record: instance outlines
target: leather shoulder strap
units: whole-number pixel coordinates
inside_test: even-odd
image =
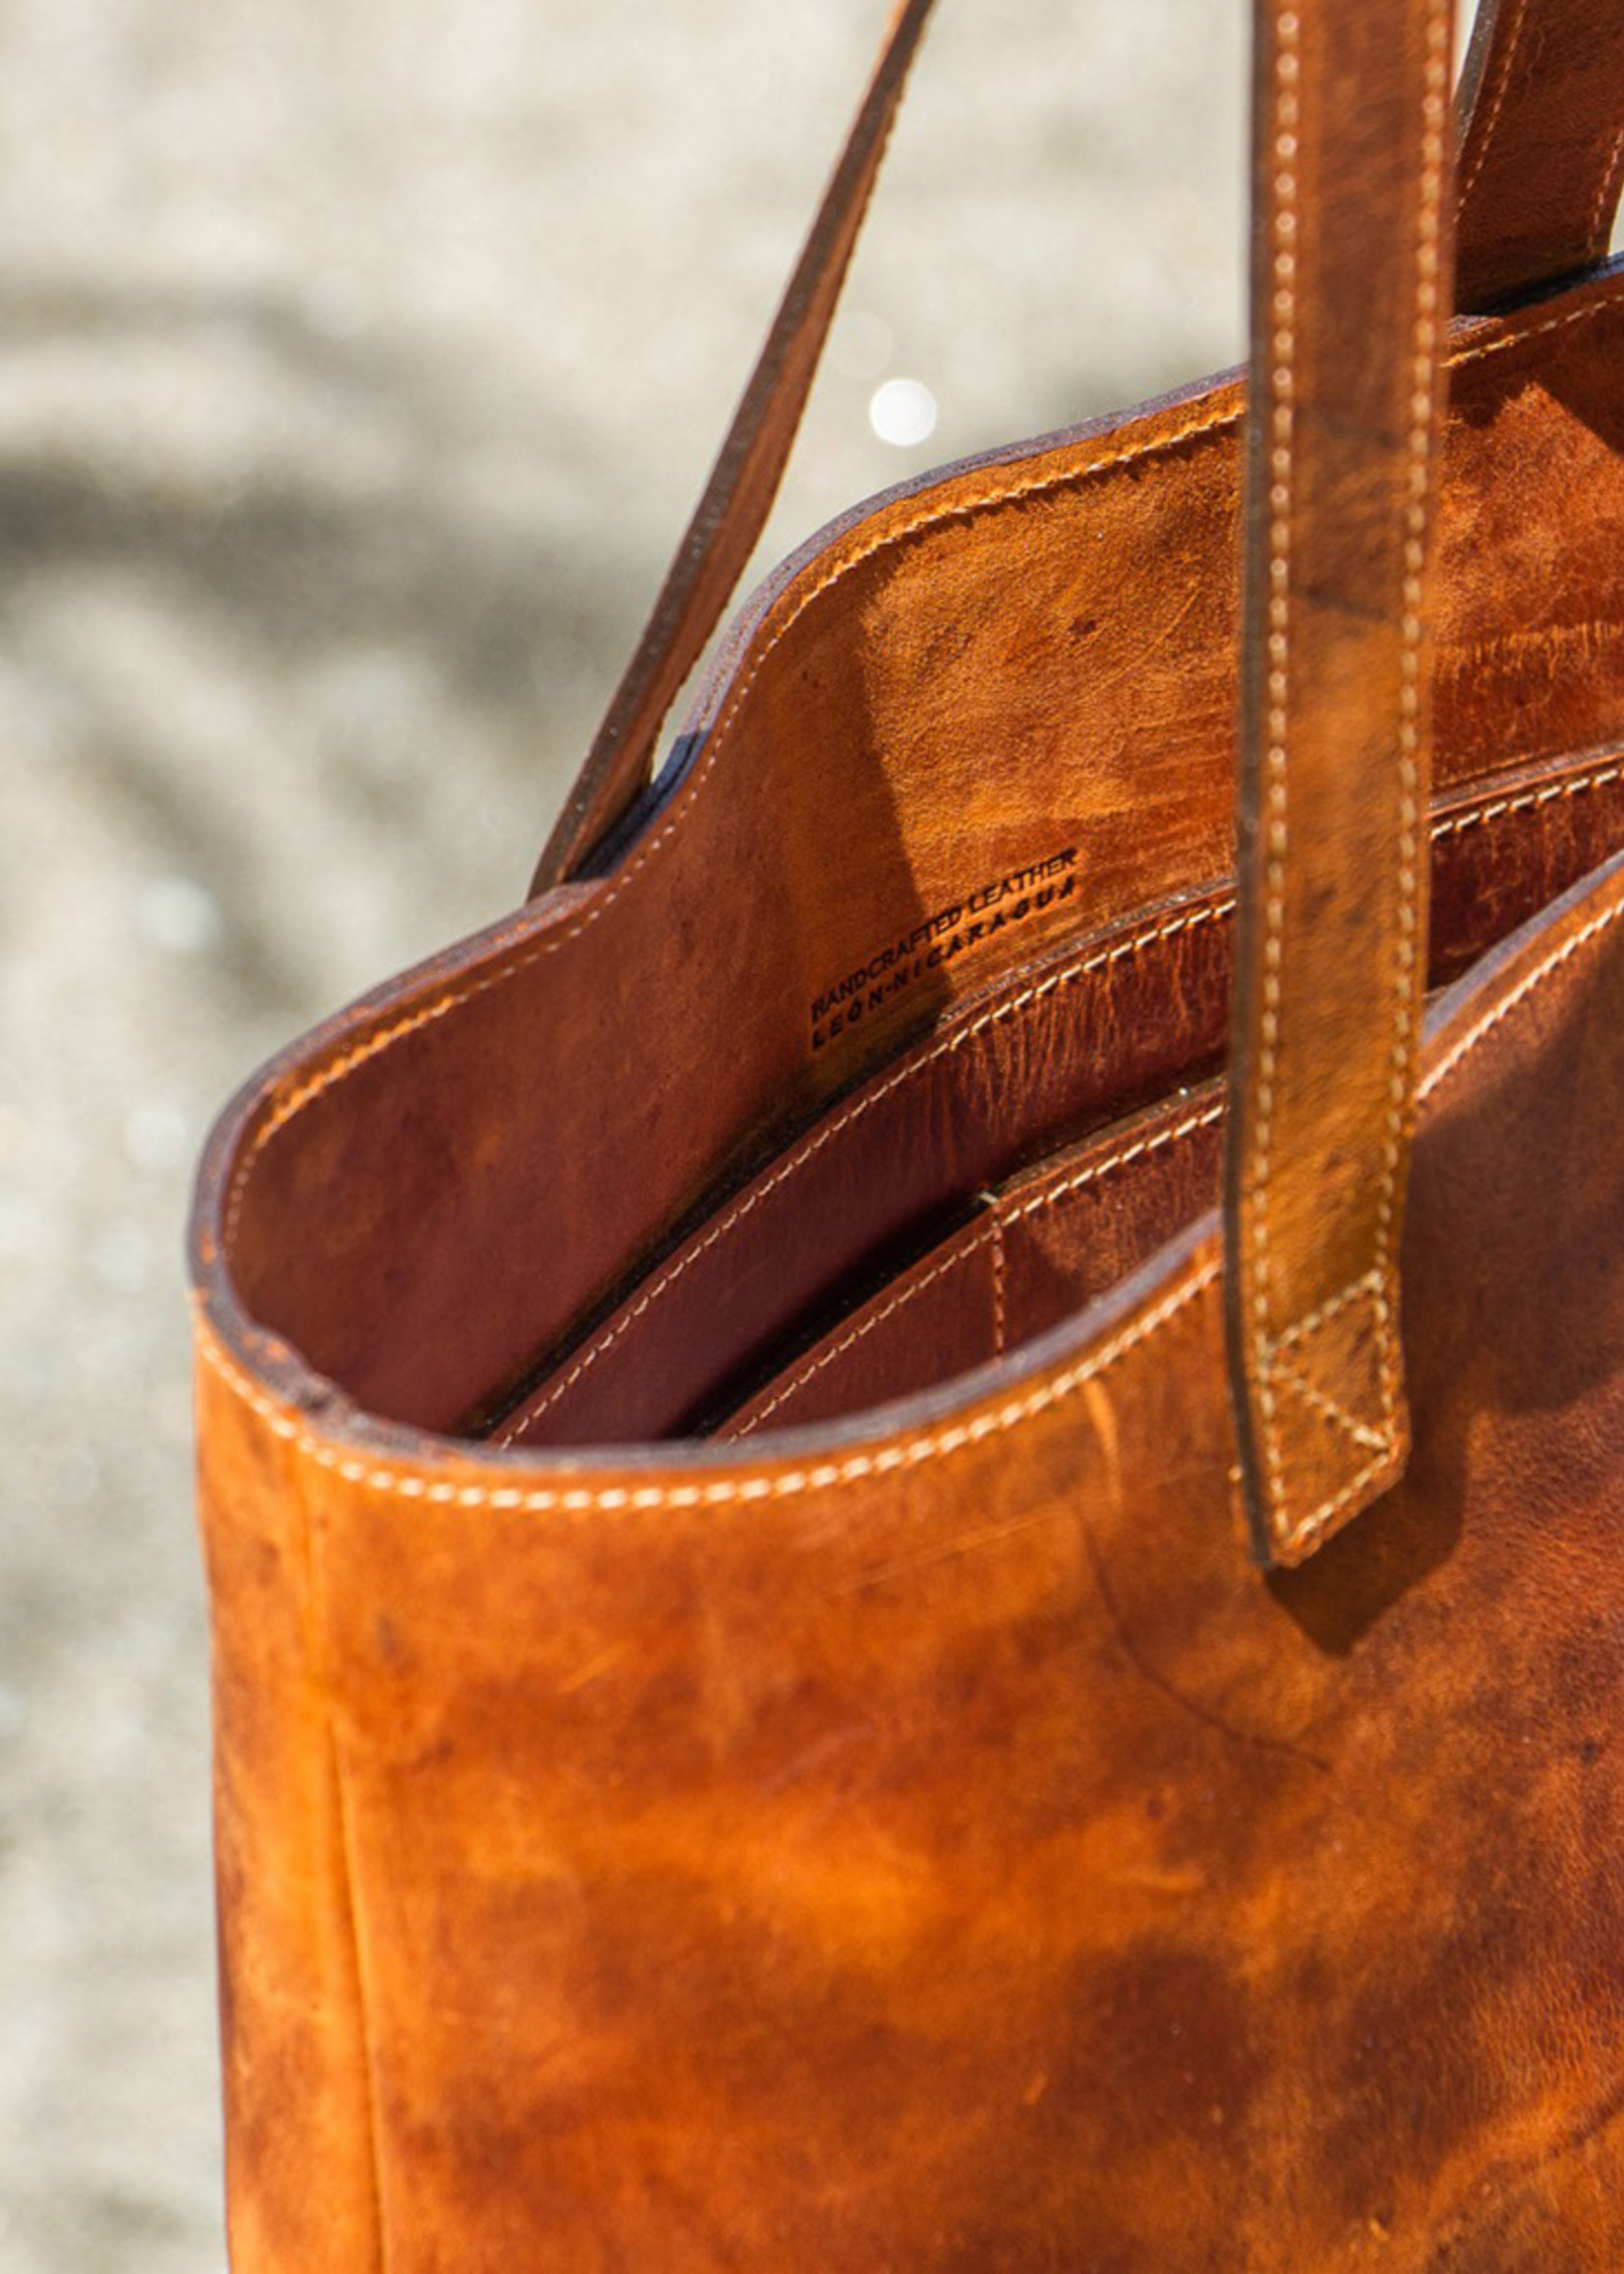
[[[1241,909],[1225,1201],[1230,1360],[1253,1545],[1263,1562],[1296,1563],[1398,1477],[1409,1447],[1398,1331],[1397,1271],[1424,965],[1430,657],[1427,628],[1449,273],[1451,0],[1260,0],[1254,91],[1252,353],[1240,853]]]
[[[575,874],[648,783],[662,724],[719,622],[772,508],[814,377],[915,52],[931,11],[932,0],[899,0],[843,149],[724,444],[645,628],[541,860],[531,887],[533,895]]]
[[[1265,1562],[1297,1562],[1394,1481],[1408,1452],[1396,1281],[1424,962],[1430,664],[1427,633],[1445,330],[1450,299],[1449,0],[1257,0],[1251,395],[1237,992],[1225,1195],[1228,1330],[1244,1482],[1256,1550]],[[569,874],[639,791],[657,728],[716,620],[768,509],[930,0],[905,0],[751,385],[650,627],[543,864],[541,883]]]
[[[1606,256],[1624,174],[1624,8],[1615,0],[1482,0],[1463,78],[1457,293],[1462,310],[1478,311],[1594,264]]]

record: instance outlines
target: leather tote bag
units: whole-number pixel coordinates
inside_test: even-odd
[[[235,1100],[212,1137],[195,1214],[203,1531],[211,1586],[231,2238],[238,2274],[730,2269],[1615,2273],[1624,2257],[1624,274],[1605,262],[1624,120],[1624,11],[1575,0],[1506,0],[1479,29],[1456,170],[1448,0],[1258,0],[1251,373],[954,467],[858,508],[785,564],[748,607],[657,780],[652,739],[760,524],[925,7],[903,8],[702,510],[525,907],[302,1038]]]

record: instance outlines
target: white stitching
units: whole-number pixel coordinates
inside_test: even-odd
[[[1366,1449],[1385,1453],[1391,1449],[1391,1429],[1384,1413],[1384,1430],[1379,1430],[1357,1419],[1341,1404],[1315,1385],[1298,1366],[1277,1356],[1272,1363],[1272,1378],[1295,1391],[1320,1419],[1346,1434]],[[1379,1296],[1371,1299],[1379,1304]]]
[[[1217,1259],[1207,1262],[1095,1355],[996,1413],[937,1434],[882,1447],[877,1453],[783,1476],[723,1481],[710,1486],[582,1488],[460,1486],[369,1462],[317,1437],[260,1392],[218,1345],[200,1299],[196,1301],[199,1356],[232,1393],[282,1440],[345,1481],[391,1495],[437,1504],[510,1511],[576,1513],[693,1507],[785,1496],[823,1483],[843,1484],[947,1454],[1047,1410],[1152,1336],[1220,1275]],[[1586,944],[1624,915],[1624,900],[1619,900],[1558,948],[1457,1043],[1421,1085],[1418,1095],[1423,1102],[1448,1081],[1474,1050]],[[1374,1463],[1346,1488],[1353,1497],[1375,1471]],[[1327,1524],[1340,1508],[1340,1497],[1323,1519]],[[1296,1544],[1305,1545],[1309,1535],[1305,1529]]]
[[[1306,1313],[1271,1343],[1271,1353],[1289,1351],[1326,1325],[1353,1302],[1362,1296],[1373,1296],[1379,1293],[1383,1282],[1379,1270],[1371,1269]]]
[[[1002,1212],[995,1204],[992,1223],[994,1333],[994,1355],[1001,1356],[1005,1353],[1007,1340],[1007,1261],[1006,1229]]]
[[[666,822],[597,895],[578,918],[540,940],[506,963],[370,1036],[319,1070],[273,1107],[260,1126],[234,1179],[226,1225],[227,1244],[234,1238],[243,1195],[258,1159],[273,1137],[318,1097],[344,1080],[362,1065],[463,1002],[498,987],[535,962],[564,947],[603,915],[671,836],[715,767],[757,677],[776,649],[814,603],[871,556],[942,528],[1023,499],[1084,485],[1124,465],[1140,465],[1169,458],[1189,441],[1236,427],[1240,414],[1233,409],[1211,412],[1168,433],[1090,461],[1015,483],[988,495],[941,502],[896,530],[867,532],[864,541],[828,562],[818,580],[793,597],[794,605],[756,655],[708,738],[701,763],[674,800]]]
[[[1618,171],[1620,159],[1624,154],[1624,126],[1621,126],[1613,142],[1590,218],[1587,234],[1587,250],[1594,259],[1605,257],[1610,229],[1606,228],[1608,204],[1616,206],[1618,196]]]
[[[1002,1355],[1006,1341],[1004,1234],[1007,1226],[1024,1221],[1146,1156],[1167,1148],[1224,1117],[1224,1105],[1221,1099],[1202,1112],[1149,1137],[1140,1138],[1011,1209],[995,1199],[991,1225],[940,1262],[916,1282],[899,1291],[883,1310],[854,1328],[783,1386],[773,1400],[741,1428],[725,1432],[730,1442],[758,1429],[790,1396],[957,1265],[991,1244],[994,1251],[995,1352]]]
[[[1300,122],[1300,20],[1293,9],[1278,12],[1273,98],[1275,173],[1271,270],[1272,284],[1270,468],[1267,594],[1264,842],[1264,925],[1259,1030],[1259,1066],[1247,1184],[1251,1196],[1251,1326],[1252,1360],[1271,1505],[1283,1499],[1281,1458],[1268,1358],[1271,1334],[1269,1213],[1276,1072],[1278,1067],[1288,817],[1288,755],[1291,638],[1291,565],[1295,461],[1295,404],[1297,334],[1298,129]]]
[[[1511,83],[1513,60],[1527,23],[1526,0],[1513,0],[1514,20],[1507,44],[1500,52],[1500,72],[1488,114],[1485,119],[1477,155],[1460,188],[1459,197],[1462,206],[1476,185],[1489,153]]]
[[[1146,1155],[1174,1145],[1195,1132],[1223,1118],[1225,1105],[1221,1100],[1173,1127],[1132,1142],[1124,1151],[1092,1164],[1051,1191],[1033,1195],[1010,1213],[1008,1221],[1018,1222]]]
[[[1396,1456],[1403,1439],[1399,1400],[1398,1342],[1386,1267],[1367,1272],[1343,1288],[1281,1337],[1266,1346],[1259,1360],[1268,1385],[1271,1421],[1278,1411],[1271,1389],[1277,1377],[1324,1415],[1334,1417],[1360,1443],[1380,1443],[1380,1455],[1361,1470],[1356,1480],[1278,1535],[1278,1545],[1298,1557],[1329,1525],[1332,1518]],[[1308,1338],[1355,1300],[1368,1300],[1374,1312],[1379,1365],[1380,1435],[1353,1422],[1329,1396],[1314,1393],[1299,1369],[1305,1361],[1281,1363],[1279,1353]]]
[[[1293,1368],[1277,1367],[1270,1377],[1287,1391],[1295,1393],[1316,1418],[1365,1450],[1386,1457],[1392,1450],[1391,1430],[1380,1432],[1357,1421],[1338,1404]]]
[[[1465,1059],[1538,986],[1590,940],[1624,915],[1624,901],[1619,902],[1591,921],[1532,972],[1443,1058],[1421,1083],[1417,1096],[1424,1102],[1451,1078]]]
[[[235,1168],[225,1214],[224,1245],[228,1254],[235,1241],[244,1196],[258,1162],[272,1139],[308,1106],[337,1086],[362,1066],[466,1001],[503,985],[536,962],[569,944],[601,917],[669,839],[713,771],[746,695],[769,655],[813,602],[873,555],[944,526],[1045,493],[1082,485],[1105,472],[1169,457],[1188,441],[1237,429],[1244,413],[1231,409],[1084,465],[935,508],[896,530],[869,534],[867,544],[838,557],[821,580],[799,596],[795,608],[759,655],[709,736],[701,764],[673,801],[666,822],[593,900],[579,918],[512,956],[512,960],[373,1033],[319,1069],[269,1110]],[[1584,305],[1526,327],[1507,326],[1493,337],[1459,350],[1451,359],[1452,369],[1464,369],[1561,329],[1619,313],[1620,295],[1605,289]]]
[[[917,1280],[899,1289],[883,1309],[856,1326],[783,1384],[777,1394],[744,1424],[719,1433],[723,1441],[737,1441],[759,1429],[774,1413],[830,1366],[940,1280],[990,1245],[997,1249],[1000,1227],[996,1215],[988,1227],[959,1249],[955,1250]]]
[[[485,1507],[561,1514],[609,1513],[717,1506],[778,1499],[861,1482],[951,1455],[1036,1417],[1070,1397],[1148,1340],[1219,1277],[1220,1263],[1211,1258],[1198,1264],[1162,1299],[1090,1355],[1005,1405],[940,1430],[880,1445],[876,1450],[789,1471],[684,1486],[503,1488],[436,1482],[339,1451],[305,1429],[256,1390],[225,1355],[206,1326],[199,1334],[201,1358],[276,1435],[346,1482],[377,1492],[471,1509]]]
[[[1603,288],[1597,297],[1557,317],[1550,318],[1522,329],[1508,330],[1457,354],[1451,360],[1451,370],[1466,364],[1482,361],[1564,328],[1593,321],[1604,314],[1618,312],[1622,302],[1616,288]]]
[[[985,1014],[960,1032],[944,1038],[918,1058],[901,1066],[876,1089],[856,1099],[844,1115],[800,1142],[757,1192],[746,1195],[690,1250],[685,1251],[646,1288],[635,1310],[575,1355],[569,1378],[547,1382],[491,1442],[500,1448],[517,1442],[527,1427],[580,1377],[694,1261],[847,1126],[949,1052],[961,1047],[991,1024],[1014,1016],[1060,986],[1071,984],[1101,966],[1102,956],[1097,954],[1052,975],[1036,988],[1028,987]],[[1436,842],[1529,809],[1624,780],[1624,766],[1610,762],[1596,773],[1434,821],[1430,833]],[[1103,952],[1103,961],[1121,960],[1180,930],[1226,919],[1235,904],[1229,898]],[[1290,1332],[1279,1340],[1287,1347],[1295,1337]]]
[[[1448,105],[1450,0],[1434,0],[1428,28],[1429,48],[1424,102],[1423,179],[1419,222],[1417,311],[1412,373],[1412,419],[1405,562],[1401,711],[1401,864],[1391,1084],[1384,1172],[1377,1212],[1377,1257],[1383,1312],[1392,1300],[1390,1268],[1396,1195],[1407,1125],[1412,1122],[1419,1011],[1417,979],[1421,946],[1420,881],[1421,666],[1427,539],[1438,394],[1443,185]],[[1396,1347],[1384,1332],[1384,1355]]]
[[[857,1095],[843,1112],[809,1135],[782,1160],[764,1182],[747,1193],[690,1248],[684,1250],[646,1287],[637,1303],[576,1357],[570,1369],[529,1405],[493,1442],[504,1447],[569,1390],[583,1373],[618,1341],[668,1287],[808,1161],[856,1121],[942,1059],[965,1047],[984,1032],[1060,990],[1162,941],[1225,919],[1234,910],[1234,896],[1225,896],[1078,960],[991,1008],[915,1058],[909,1059],[876,1086]]]
[[[1423,1103],[1442,1087],[1480,1044],[1539,987],[1591,940],[1624,916],[1624,901],[1619,901],[1591,920],[1534,969],[1445,1055],[1417,1087],[1418,1103]],[[1370,1480],[1380,1473],[1381,1460],[1368,1464],[1353,1482],[1295,1532],[1287,1544],[1296,1551],[1305,1550]]]
[[[1602,788],[1624,780],[1624,766],[1612,761],[1593,773],[1489,802],[1463,813],[1432,822],[1431,833],[1434,843],[1496,820],[1585,792]]]
[[[1359,1498],[1365,1487],[1389,1466],[1397,1450],[1396,1441],[1390,1441],[1378,1456],[1370,1461],[1339,1490],[1311,1513],[1300,1521],[1280,1544],[1297,1559],[1302,1559],[1316,1541],[1333,1526],[1345,1507]]]
[[[1416,979],[1420,958],[1422,618],[1437,391],[1450,17],[1449,0],[1434,0],[1429,13],[1421,197],[1416,253],[1416,313],[1412,356],[1400,689],[1400,858],[1387,1110],[1374,1228],[1376,1351],[1388,1456],[1398,1445],[1401,1360],[1393,1316],[1392,1252],[1406,1134],[1413,1115],[1414,1061],[1419,1024]],[[1267,1193],[1269,1120],[1278,1034],[1280,927],[1283,913],[1285,843],[1285,627],[1289,582],[1290,427],[1295,307],[1289,266],[1282,280],[1277,259],[1277,463],[1280,406],[1286,408],[1285,468],[1271,494],[1271,644],[1269,899],[1265,942],[1263,1047],[1259,1085],[1254,1206],[1257,1281],[1254,1358],[1274,1503],[1269,1517],[1282,1545],[1295,1550],[1325,1522],[1329,1501],[1294,1522],[1285,1503],[1268,1322]],[[1289,249],[1295,239],[1296,172],[1287,156],[1276,179],[1281,203],[1279,242]],[[1281,86],[1277,148],[1295,151],[1296,99]],[[1289,12],[1281,17],[1282,64],[1298,24]]]

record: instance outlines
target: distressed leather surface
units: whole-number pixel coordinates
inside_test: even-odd
[[[1475,311],[1580,271],[1605,258],[1615,214],[1624,156],[1624,20],[1611,0],[1482,0],[1462,84],[1463,131],[1459,169],[1458,305]]]
[[[860,512],[790,563],[744,620],[673,772],[612,867],[394,983],[267,1069],[215,1133],[197,1215],[202,1506],[212,1602],[231,2229],[236,2274],[508,2269],[1215,2269],[1605,2274],[1624,2260],[1624,1634],[1617,1537],[1624,1377],[1624,910],[1621,666],[1616,279],[1606,276],[1456,336],[1436,619],[1432,972],[1401,1281],[1415,1449],[1406,1477],[1303,1570],[1264,1578],[1246,1561],[1211,1185],[1229,944],[1239,402],[1232,384],[958,469]],[[576,1451],[444,1434],[541,1394],[682,1254],[727,1260],[712,1312],[670,1312]],[[710,1235],[785,1164],[784,1141],[848,1115],[952,1224],[902,1254],[884,1207],[854,1244],[882,1284],[818,1283],[831,1209],[874,1188],[874,1163],[830,1142],[772,1244]],[[899,1403],[748,1426],[796,1370],[899,1296],[931,1326],[926,1369],[845,1384]],[[729,1442],[612,1443],[648,1379],[673,1400],[682,1349],[749,1295]],[[1085,986],[953,1057],[911,1119],[849,1107],[983,1015],[1095,956]],[[959,1307],[931,1311],[925,1275],[992,1210],[1004,1254]],[[751,1390],[740,1381],[843,1290],[856,1306]]]
[[[932,0],[906,0],[894,9],[878,61],[760,359],[649,620],[539,866],[532,890],[539,892],[588,869],[650,779],[664,718],[717,626],[778,490]],[[1624,40],[1611,0],[1480,0],[1461,90],[1458,307],[1477,312],[1524,290],[1562,279],[1604,259],[1624,161]]]
[[[1448,106],[1452,33],[1451,0],[1411,0],[1401,9],[1303,9],[1292,0],[1258,9],[1253,102],[1252,344],[1238,853],[1239,904],[1225,1197],[1230,1366],[1237,1403],[1244,1483],[1255,1550],[1265,1563],[1298,1563],[1396,1479],[1409,1447],[1397,1277],[1427,930],[1425,823],[1431,774],[1432,620],[1451,262]]]
[[[562,1467],[333,1430],[204,1334],[205,1506],[216,1609],[235,2249],[242,2268],[712,2266],[1542,2269],[1602,2274],[1624,2250],[1624,1881],[1616,1471],[1624,1331],[1624,969],[1616,868],[1461,985],[1430,1037],[1405,1268],[1418,1453],[1407,1483],[1305,1571],[1265,1585],[1240,1550],[1210,1217],[1059,1337],[884,1430]]]
[[[535,1370],[600,1307],[613,1306],[693,1216],[771,1158],[818,1111],[971,998],[1059,945],[1223,881],[1231,867],[1237,621],[1238,396],[1224,385],[1042,449],[1028,445],[911,489],[852,519],[777,578],[739,628],[748,671],[725,665],[695,723],[702,742],[614,874],[566,889],[317,1031],[258,1080],[211,1164],[211,1199],[246,1310],[371,1412],[441,1429]],[[1439,792],[1524,778],[1624,730],[1624,471],[1617,452],[1624,301],[1612,276],[1458,335],[1442,513],[1434,768]],[[1072,895],[927,967],[934,937],[879,976],[887,992],[838,1034],[813,1010],[847,977],[939,914],[1073,848]]]
[[[1103,1120],[1115,1145],[1125,1109],[1198,1078],[1217,1062],[1223,1041],[1234,893],[1226,887],[1060,949],[978,999],[839,1100],[637,1279],[631,1292],[528,1391],[478,1431],[499,1445],[575,1445],[702,1429],[761,1377],[782,1370],[777,1348],[824,1341],[819,1315],[834,1316],[833,1336],[878,1276],[882,1309],[899,1264],[984,1199],[986,1190]],[[1624,764],[1607,752],[1444,800],[1433,820],[1431,977],[1440,984],[1589,871],[1624,837]],[[969,1283],[962,1278],[931,1306],[942,1335],[922,1335],[917,1308],[907,1312],[914,1389],[960,1371],[973,1322],[953,1315]],[[855,1411],[893,1393],[889,1381],[841,1367],[847,1397],[821,1410]],[[1189,1209],[1163,1219],[1163,1237],[1189,1216]]]

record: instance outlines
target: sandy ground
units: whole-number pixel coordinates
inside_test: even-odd
[[[190,1511],[188,1358],[180,1245],[190,1168],[214,1108],[261,1057],[348,995],[512,904],[721,431],[881,24],[883,0],[766,10],[733,0],[20,0],[0,18],[0,2259],[6,2274],[198,2274],[222,2267],[207,1816],[206,1623]],[[769,552],[776,554],[850,500],[934,461],[1131,400],[1234,357],[1240,333],[1242,28],[1239,0],[1026,0],[1017,8],[952,6],[934,33]],[[928,445],[889,447],[868,422],[875,386],[897,375],[923,380],[941,406]]]

